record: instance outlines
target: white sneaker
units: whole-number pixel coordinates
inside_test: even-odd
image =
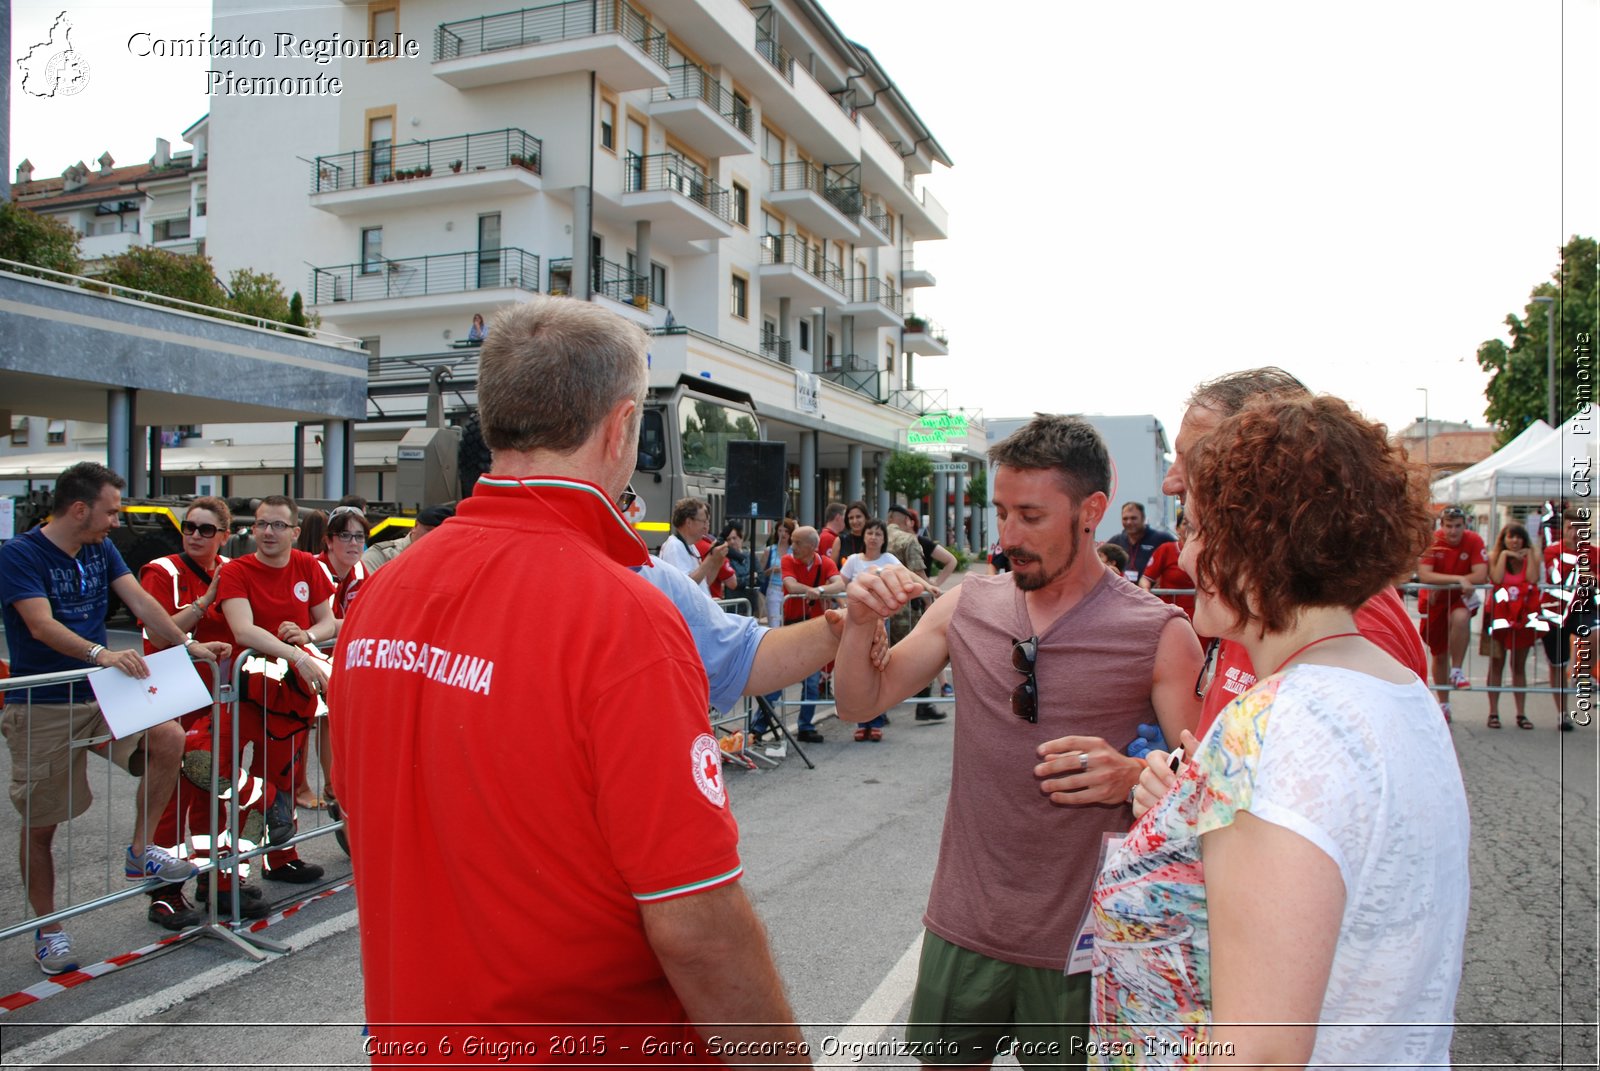
[[[1452,716],[1451,705],[1447,701],[1440,704],[1444,720],[1447,725],[1452,723]]]
[[[1470,680],[1460,667],[1451,667],[1449,677],[1451,686],[1455,688],[1469,688],[1471,684]]]

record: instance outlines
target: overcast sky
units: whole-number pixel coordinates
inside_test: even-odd
[[[1556,267],[1558,250],[1571,234],[1600,235],[1600,106],[1593,92],[1600,0],[1356,0],[1335,6],[1248,0],[1129,2],[1034,0],[993,9],[954,0],[832,0],[826,8],[844,32],[872,50],[956,163],[924,180],[951,215],[951,240],[920,245],[916,263],[935,272],[939,286],[914,292],[916,311],[948,328],[951,357],[917,359],[918,386],[949,388],[951,403],[1007,417],[1038,410],[1156,414],[1174,436],[1185,394],[1197,381],[1240,368],[1275,362],[1396,427],[1422,414],[1426,386],[1433,418],[1482,422],[1484,378],[1473,355]],[[130,32],[191,37],[210,28],[209,3],[13,0],[13,57],[21,57],[65,8],[92,81],[78,96],[45,101],[22,93],[12,70],[11,168],[26,155],[42,177],[109,150],[120,165],[149,159],[157,135],[171,139],[208,110],[201,61],[133,59],[125,46]]]

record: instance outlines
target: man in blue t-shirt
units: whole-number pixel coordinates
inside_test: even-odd
[[[1128,556],[1129,560],[1123,574],[1131,583],[1138,584],[1156,547],[1176,540],[1174,536],[1162,530],[1151,528],[1146,524],[1146,513],[1143,505],[1134,500],[1122,505],[1120,517],[1123,530],[1110,538],[1108,542],[1121,548]]]
[[[193,642],[143,589],[107,536],[119,523],[123,479],[101,464],[86,462],[68,468],[57,481],[50,521],[0,546],[0,599],[13,677],[84,669],[88,666],[113,667],[138,679],[150,673],[139,651],[106,648],[105,619],[111,590],[142,620],[152,641],[164,647],[184,645],[193,656],[214,662],[231,654],[230,644]],[[23,879],[36,917],[54,912],[53,836],[57,825],[83,813],[91,803],[84,747],[73,748],[74,741],[109,737],[109,728],[86,680],[8,692],[0,728],[12,752],[11,800],[22,817]],[[108,740],[92,749],[141,778],[132,837],[124,859],[127,879],[181,883],[196,867],[149,843],[149,830],[175,790],[184,732],[174,719],[120,740]],[[66,934],[56,922],[35,932],[35,959],[45,974],[54,975],[78,967]]]

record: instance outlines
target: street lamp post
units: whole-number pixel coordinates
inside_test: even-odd
[[[1555,298],[1548,296],[1539,296],[1532,299],[1535,303],[1545,304],[1547,308],[1547,401],[1548,421],[1552,428],[1559,427],[1555,363],[1555,338],[1557,331]]]
[[[1431,421],[1429,415],[1429,389],[1424,387],[1414,388],[1423,393],[1425,409],[1424,416],[1424,434],[1425,466],[1431,486],[1433,475],[1431,467]]]

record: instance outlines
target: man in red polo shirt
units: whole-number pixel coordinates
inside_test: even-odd
[[[499,313],[480,354],[480,420],[494,463],[452,520],[367,581],[343,626],[329,701],[358,898],[369,1052],[374,1064],[449,1060],[468,1037],[506,1063],[627,1063],[656,1042],[650,1062],[716,1063],[694,1023],[713,1024],[723,1043],[809,1065],[757,918],[741,886],[737,833],[707,712],[707,682],[684,620],[666,597],[630,569],[652,562],[645,546],[614,505],[633,471],[646,379],[646,335],[636,326],[587,302],[537,297]]]
[[[1310,393],[1292,374],[1273,366],[1228,374],[1198,386],[1191,395],[1174,444],[1174,462],[1162,482],[1163,493],[1181,497],[1186,492],[1185,459],[1188,452],[1226,418],[1239,412],[1252,398],[1260,396],[1289,397]],[[1354,616],[1361,634],[1425,680],[1428,672],[1426,653],[1402,601],[1393,589],[1387,589],[1364,604]],[[1207,662],[1196,685],[1196,694],[1204,697],[1198,734],[1202,736],[1224,707],[1256,683],[1255,670],[1244,647],[1228,641],[1213,641],[1207,648]]]
[[[294,548],[299,534],[298,509],[291,497],[276,495],[261,500],[252,526],[257,548],[254,554],[234,559],[220,570],[215,597],[239,647],[252,649],[264,660],[258,670],[246,672],[246,695],[239,700],[239,748],[253,742],[249,771],[266,782],[264,799],[268,841],[276,845],[294,834],[294,773],[305,760],[308,735],[328,679],[326,664],[311,646],[337,635],[339,624],[330,605],[335,588],[314,556]],[[322,878],[324,868],[302,861],[292,845],[266,854],[266,878],[305,885]],[[184,771],[191,782],[209,789],[212,779],[212,733],[198,728],[188,734]],[[217,731],[222,766],[216,780],[225,786],[231,779],[231,719],[226,713]]]
[[[1451,719],[1450,689],[1471,686],[1462,668],[1470,632],[1470,621],[1483,601],[1475,586],[1487,582],[1488,560],[1485,543],[1477,533],[1467,530],[1464,510],[1453,506],[1443,509],[1432,545],[1419,557],[1418,578],[1423,584],[1454,585],[1457,590],[1435,589],[1428,591],[1427,609],[1419,627],[1432,655],[1434,681],[1445,720]]]

